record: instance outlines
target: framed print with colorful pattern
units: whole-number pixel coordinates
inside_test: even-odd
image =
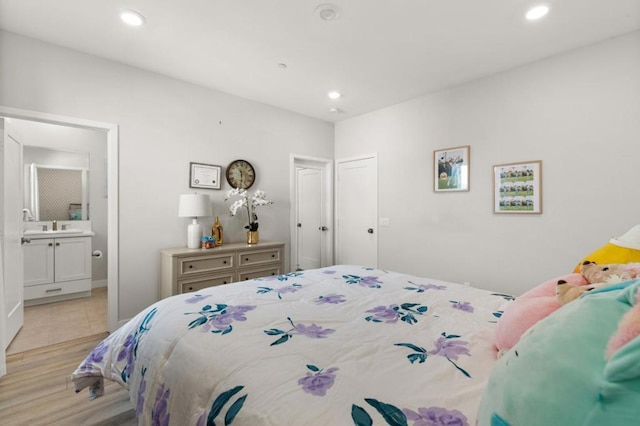
[[[537,214],[542,214],[542,161],[533,161],[496,165],[493,168],[494,184],[494,213]]]

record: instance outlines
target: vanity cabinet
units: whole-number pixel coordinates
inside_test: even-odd
[[[202,249],[176,248],[161,250],[161,276],[160,297],[164,298],[172,295],[196,291],[208,287],[284,273],[284,243],[278,242],[262,242],[255,245],[248,245],[244,243],[233,243],[210,249]]]
[[[68,238],[51,238],[33,239],[23,245],[24,263],[24,301],[36,299],[47,298],[81,292],[91,292],[91,237],[70,237]]]

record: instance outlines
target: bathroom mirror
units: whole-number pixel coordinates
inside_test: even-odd
[[[24,183],[24,205],[30,212],[34,221],[69,220],[89,220],[88,182],[89,176],[88,164],[90,160],[87,152],[72,152],[32,146],[24,146],[23,152],[25,176]]]

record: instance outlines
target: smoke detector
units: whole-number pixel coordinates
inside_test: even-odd
[[[340,16],[340,12],[339,8],[335,5],[327,3],[318,6],[315,10],[316,15],[323,21],[331,21],[336,20]]]

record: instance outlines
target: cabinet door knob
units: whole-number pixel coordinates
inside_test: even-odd
[[[276,257],[275,254],[272,254],[272,258],[275,258]]]
[[[50,247],[53,246],[53,243],[48,243],[49,248]]]
[[[58,242],[54,244],[57,246],[60,246],[60,243]]]
[[[193,265],[189,265],[189,269],[192,269],[193,267]]]
[[[225,260],[224,259],[223,264],[227,264],[227,261]]]

